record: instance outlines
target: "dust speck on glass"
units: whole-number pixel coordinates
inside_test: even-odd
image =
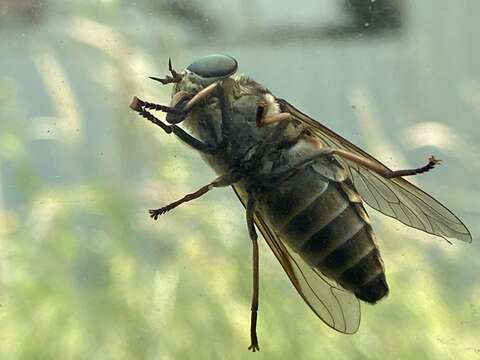
[[[480,292],[476,276],[479,272],[478,212],[480,163],[476,138],[480,113],[480,75],[476,42],[480,4],[464,1],[445,3],[389,0],[253,1],[204,2],[195,0],[117,1],[4,0],[0,5],[0,308],[0,358],[185,359],[245,359],[248,344],[256,345],[251,328],[252,274],[252,228],[241,202],[229,188],[211,188],[240,181],[235,191],[248,209],[248,194],[255,193],[259,258],[259,302],[256,331],[261,351],[252,356],[266,359],[301,358],[436,359],[440,358],[473,359],[479,355]],[[424,191],[388,191],[392,183],[407,186],[376,163],[362,163],[362,153],[349,145],[327,155],[317,151],[315,162],[301,163],[312,142],[335,147],[343,142],[309,120],[304,113],[370,154],[391,169],[430,170],[406,179]],[[324,214],[325,221],[349,221],[349,226],[318,226],[329,240],[358,230],[356,249],[319,260],[317,255],[328,242],[305,241],[303,231],[312,230],[311,214]],[[205,141],[193,144],[208,152],[223,144],[233,156],[212,161],[216,175],[173,126]],[[152,220],[146,210],[162,207],[199,189],[198,198]],[[348,262],[365,258],[371,266],[370,271],[348,272]],[[289,133],[266,142],[280,147],[257,144],[275,128]],[[362,292],[360,284],[368,277],[379,278],[373,292]],[[208,187],[221,169],[242,168]],[[131,110],[128,105],[163,123],[163,130]],[[217,121],[225,110],[235,122],[223,129]],[[294,214],[298,201],[317,209]],[[290,243],[282,245],[274,231],[289,235]],[[152,109],[154,104],[172,107],[167,114]],[[328,206],[314,199],[331,192]],[[292,150],[298,156],[295,171],[291,174]],[[356,212],[358,221],[338,213]],[[219,90],[223,90],[228,104],[223,107]],[[426,161],[432,154],[441,164]],[[258,161],[259,152],[270,160]],[[221,142],[225,131],[231,141]],[[324,182],[311,181],[313,173]]]

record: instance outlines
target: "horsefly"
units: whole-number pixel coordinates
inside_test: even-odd
[[[389,294],[383,264],[363,202],[386,215],[392,217],[409,226],[443,238],[450,243],[451,238],[471,243],[472,238],[467,228],[453,213],[431,196],[403,178],[432,170],[440,161],[431,156],[426,165],[419,168],[393,171],[358,147],[301,112],[286,101],[276,97],[263,86],[244,75],[235,75],[238,65],[234,58],[223,55],[210,55],[191,63],[182,73],[177,73],[169,62],[170,75],[165,78],[151,78],[174,86],[171,104],[167,106],[146,102],[134,97],[130,107],[141,115],[201,153],[202,157],[219,176],[210,183],[166,206],[149,211],[153,220],[183,203],[198,198],[214,188],[231,186],[246,210],[246,222],[253,249],[253,291],[251,311],[250,350],[259,350],[256,328],[259,290],[259,266],[256,228],[260,231],[296,289],[308,305],[325,324],[342,333],[351,334],[356,332],[360,323],[360,300],[373,304]],[[165,111],[167,124],[155,117],[149,110]],[[188,132],[176,124],[183,123]]]

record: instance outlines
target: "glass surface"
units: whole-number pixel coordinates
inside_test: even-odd
[[[71,1],[1,0],[0,13],[0,359],[243,359],[253,356],[258,359],[470,359],[480,357],[479,219],[480,49],[478,45],[480,1],[311,0],[298,2],[265,0],[196,1],[138,0]],[[370,210],[391,291],[389,296],[374,306],[362,303],[362,323],[357,334],[349,336],[334,332],[317,319],[297,294],[263,240],[260,244],[260,306],[258,330],[261,352],[252,356],[248,351],[251,286],[251,244],[246,230],[244,210],[230,189],[218,189],[161,217],[156,223],[149,218],[146,210],[167,204],[211,181],[215,175],[196,153],[135,114],[128,106],[133,96],[167,105],[171,89],[147,78],[167,75],[169,56],[178,71],[209,52],[230,54],[239,61],[239,72],[248,74],[273,92],[363,148],[393,169],[422,165],[431,154],[443,160],[442,166],[413,180],[457,214],[471,230],[474,243],[448,242],[406,227]]]

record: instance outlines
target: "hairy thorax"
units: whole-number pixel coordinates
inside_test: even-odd
[[[255,173],[269,173],[272,168],[314,151],[319,146],[302,139],[302,127],[293,120],[283,125],[273,124],[263,127],[258,127],[257,120],[257,110],[260,103],[265,107],[264,116],[274,115],[281,112],[274,96],[266,88],[245,76],[241,75],[225,79],[222,83],[228,115],[226,119],[222,119],[219,98],[215,96],[209,97],[203,105],[195,108],[183,123],[192,134],[213,147],[223,144],[223,149],[214,155],[202,155],[209,164],[219,175],[233,170],[248,171],[249,166],[255,168]],[[197,92],[214,82],[201,79],[190,74],[175,88],[174,93],[181,91],[189,92]],[[280,140],[276,139],[270,145],[269,138],[278,126],[284,127],[282,136]],[[265,142],[269,146],[260,156],[256,156],[261,146],[265,149]]]

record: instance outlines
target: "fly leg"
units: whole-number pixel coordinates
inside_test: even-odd
[[[437,159],[432,155],[428,160],[427,164],[421,167],[410,169],[405,169],[393,171],[381,164],[367,157],[342,149],[333,149],[325,148],[300,161],[295,166],[289,166],[293,169],[314,160],[319,157],[330,155],[336,155],[350,161],[362,166],[376,173],[385,178],[392,178],[415,175],[427,172],[432,169],[442,161]],[[258,105],[256,122],[258,127],[261,127],[279,122],[283,122],[294,117],[289,112],[284,112],[266,116],[265,113],[265,106],[260,102]]]
[[[168,134],[173,133],[184,142],[200,152],[207,154],[215,154],[219,149],[203,142],[190,135],[184,130],[176,125],[174,125],[184,120],[185,118],[196,104],[210,95],[215,90],[218,83],[214,83],[203,89],[191,98],[187,95],[183,96],[183,98],[178,100],[174,107],[167,106],[146,102],[134,97],[130,106],[130,108],[136,111],[143,117],[160,127]],[[166,124],[159,119],[150,112],[149,110],[158,110],[167,113],[167,120],[171,125]]]
[[[270,177],[277,178],[291,174],[291,172],[321,157],[336,155],[346,160],[353,162],[374,172],[387,179],[392,178],[415,175],[427,172],[432,169],[442,161],[432,156],[430,157],[428,163],[421,167],[410,169],[405,169],[393,171],[383,165],[368,158],[346,150],[329,148],[325,148],[319,150],[312,154],[286,167],[280,168],[274,173],[270,175]]]
[[[268,125],[286,120],[293,118],[291,114],[287,112],[283,112],[272,115],[265,115],[265,106],[261,103],[259,103],[257,108],[256,119],[256,123],[257,127],[262,127]]]
[[[157,209],[149,210],[150,217],[157,221],[159,216],[175,208],[183,203],[196,199],[200,197],[212,189],[218,187],[223,187],[232,185],[241,179],[239,176],[233,173],[229,173],[221,176],[216,179],[210,183],[202,187],[196,191],[192,193],[186,195],[180,199],[165,206]]]
[[[183,121],[188,115],[195,105],[205,99],[213,93],[219,83],[213,83],[192,96],[184,91],[180,91],[175,94],[172,99],[171,106],[167,106],[143,101],[135,97],[131,101],[130,108],[137,112],[143,117],[160,127],[168,134],[174,133],[181,140],[195,149],[205,154],[215,154],[220,149],[205,143],[195,138],[179,127],[175,125]],[[169,59],[169,70],[171,74],[163,78],[151,77],[151,79],[158,81],[165,85],[171,83],[178,83],[182,81],[183,75],[176,72],[172,66],[171,59]],[[166,124],[153,115],[149,110],[155,110],[167,113],[166,120],[170,125]]]
[[[193,95],[187,93],[183,91],[178,92],[172,99],[172,106],[167,106],[159,104],[142,101],[136,97],[134,97],[130,106],[133,110],[138,111],[139,107],[145,109],[161,111],[167,113],[166,119],[169,124],[177,124],[183,121],[188,115],[195,105],[209,97],[216,89],[218,85],[218,82],[215,83],[211,84]]]
[[[440,159],[436,159],[433,155],[429,157],[428,162],[426,165],[417,168],[397,170],[395,171],[389,169],[383,165],[366,157],[341,149],[333,149],[333,154],[337,155],[345,159],[356,163],[376,173],[385,178],[392,178],[415,175],[427,172],[435,167],[438,164],[442,161]]]
[[[168,134],[172,133],[176,135],[182,141],[196,150],[202,153],[207,154],[214,154],[217,152],[216,148],[197,139],[178,126],[176,125],[168,125],[163,122],[147,110],[151,105],[158,105],[144,102],[136,97],[134,97],[129,107],[135,110],[140,115],[150,121],[164,130]]]
[[[250,331],[251,343],[248,349],[254,352],[260,350],[256,331],[258,306],[259,302],[259,253],[257,239],[257,234],[254,225],[254,206],[255,204],[254,199],[251,193],[249,193],[246,209],[246,218],[249,235],[252,242],[253,279],[253,290],[251,308],[251,318]]]

